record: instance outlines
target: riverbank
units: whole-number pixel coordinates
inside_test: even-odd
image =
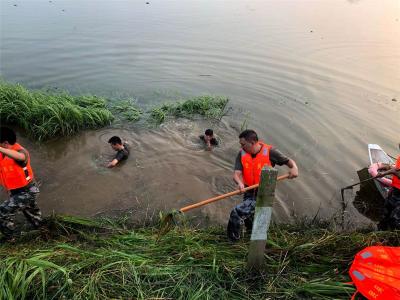
[[[234,245],[228,243],[223,227],[200,229],[179,227],[159,239],[157,227],[132,225],[127,219],[109,219],[97,220],[69,217],[54,217],[47,220],[47,230],[40,232],[32,232],[20,238],[17,244],[0,244],[0,290],[2,299],[44,298],[49,299],[69,298],[80,299],[108,299],[112,298],[135,299],[325,299],[348,299],[354,291],[354,287],[344,284],[349,281],[348,270],[355,253],[369,245],[378,244],[400,246],[400,232],[376,232],[368,230],[345,233],[330,231],[328,224],[305,222],[292,225],[275,225],[271,228],[265,253],[266,270],[265,274],[250,274],[245,269],[249,237]]]

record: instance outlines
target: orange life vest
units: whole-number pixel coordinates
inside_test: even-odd
[[[370,246],[358,252],[352,264],[349,272],[354,284],[358,291],[353,295],[352,299],[356,299],[356,294],[358,292],[368,299],[381,300],[391,300],[400,299],[400,247],[374,246]]]
[[[393,175],[392,178],[392,187],[396,188],[400,190],[400,178],[399,178],[395,175]],[[395,167],[396,169],[400,169],[400,155],[397,159]]]
[[[270,159],[270,150],[272,146],[259,142],[261,148],[254,158],[248,153],[242,149],[241,152],[241,161],[243,169],[242,172],[244,184],[248,186],[253,185],[259,183],[262,168],[266,165],[268,166],[272,166]]]
[[[32,181],[34,177],[32,169],[30,163],[30,159],[28,151],[22,147],[17,142],[9,148],[12,150],[18,151],[23,149],[28,157],[27,159],[27,163],[25,167],[20,166],[15,160],[3,154],[0,155],[0,172],[1,178],[0,182],[7,190],[11,190],[21,188],[26,186]]]

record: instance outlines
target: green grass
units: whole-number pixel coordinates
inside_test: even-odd
[[[232,245],[227,242],[224,229],[219,227],[206,229],[176,228],[158,240],[157,227],[133,227],[125,220],[94,220],[70,217],[59,217],[48,220],[49,232],[45,235],[34,234],[26,235],[16,245],[0,244],[0,299],[108,299],[112,298],[125,299],[314,299],[349,299],[355,288],[343,283],[349,281],[348,270],[354,255],[366,246],[378,243],[398,246],[400,242],[400,232],[365,232],[338,233],[322,227],[297,225],[286,225],[272,226],[265,254],[266,272],[256,274],[245,271],[248,240]]]
[[[181,101],[165,103],[161,105],[157,106],[150,110],[150,117],[153,122],[158,123],[162,123],[169,117],[178,117],[191,118],[196,115],[199,115],[211,119],[220,119],[225,113],[225,109],[228,102],[228,98],[220,96],[200,96]]]
[[[82,130],[100,128],[109,124],[116,119],[123,122],[136,122],[142,118],[144,112],[131,100],[108,101],[104,98],[92,95],[80,96],[73,96],[65,92],[34,91],[27,89],[21,85],[8,83],[0,79],[0,121],[2,125],[14,125],[22,128],[35,140],[41,141],[59,137],[72,135]],[[178,117],[191,118],[197,115],[211,119],[219,119],[226,113],[225,109],[228,102],[227,97],[215,96],[200,96],[185,100],[166,103],[152,108],[145,113],[150,117],[146,120],[152,123],[160,124],[170,117]]]
[[[120,101],[116,104],[110,107],[111,111],[115,112],[115,115],[117,115],[121,116],[121,119],[129,121],[134,122],[138,121],[141,117],[143,113],[141,109],[137,107],[137,106],[133,101],[127,100],[123,100],[125,101]]]
[[[72,96],[67,93],[53,93],[38,91],[30,91],[18,84],[11,84],[0,80],[0,119],[2,124],[16,125],[26,130],[31,136],[39,141],[56,137],[71,135],[81,130],[101,127],[111,123],[113,116],[107,108],[105,99],[94,96]]]

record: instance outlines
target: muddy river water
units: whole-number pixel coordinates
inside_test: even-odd
[[[376,143],[392,155],[398,155],[400,116],[400,2],[395,0],[238,1],[169,1],[163,0],[139,1],[79,1],[3,0],[0,4],[1,32],[0,75],[7,81],[20,83],[30,88],[67,90],[74,94],[95,94],[116,100],[134,98],[143,109],[166,100],[208,94],[229,96],[231,109],[219,124],[204,120],[173,120],[158,128],[149,128],[143,125],[113,126],[42,144],[22,139],[32,153],[33,165],[41,185],[40,205],[46,214],[56,212],[89,216],[127,212],[138,218],[151,216],[156,211],[174,208],[235,189],[231,178],[234,159],[239,147],[237,136],[243,124],[255,129],[263,140],[276,146],[299,163],[300,178],[278,184],[274,213],[276,220],[287,221],[293,215],[330,217],[341,210],[340,188],[358,181],[356,170],[368,165],[367,143]],[[113,135],[119,135],[131,144],[131,157],[121,166],[110,171],[103,166],[114,154],[106,141]],[[197,215],[212,222],[225,224],[230,208],[241,199],[235,198],[210,205],[198,210]],[[211,125],[221,139],[221,145],[212,152],[206,152],[196,137]],[[348,193],[345,200],[350,202],[347,218],[357,223],[369,223],[351,204],[353,195]]]

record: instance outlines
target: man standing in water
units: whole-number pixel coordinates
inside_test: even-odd
[[[110,162],[107,165],[108,168],[112,168],[114,167],[120,162],[127,159],[129,155],[129,150],[127,144],[122,142],[121,138],[117,136],[114,136],[109,139],[108,144],[109,142],[113,150],[117,151],[117,153],[114,159]]]
[[[264,166],[286,165],[289,169],[289,178],[296,178],[298,175],[298,169],[295,161],[285,156],[278,150],[258,140],[258,136],[254,130],[244,130],[239,136],[239,140],[242,149],[237,155],[235,163],[233,180],[237,183],[240,190],[243,190],[246,186],[250,186],[259,183],[260,179],[261,171]],[[248,230],[252,230],[252,220],[254,215],[257,193],[257,189],[244,192],[243,202],[236,206],[231,212],[227,230],[227,234],[230,241],[237,242],[240,238],[240,226],[243,222]]]
[[[16,135],[14,131],[7,127],[0,127],[0,183],[5,188],[9,195],[9,199],[4,202],[0,205],[0,230],[3,235],[3,240],[11,241],[15,241],[15,236],[20,235],[15,230],[14,218],[17,211],[22,211],[28,221],[37,229],[41,223],[41,212],[37,205],[36,200],[39,194],[39,189],[34,180],[34,176],[30,162],[29,152],[16,142]]]
[[[387,165],[384,169],[385,171],[378,173],[377,177],[382,177],[388,175],[392,175],[392,189],[388,197],[385,202],[384,209],[384,216],[382,221],[378,225],[378,229],[382,230],[393,229],[400,229],[400,155],[399,155],[394,166]],[[400,143],[399,146],[400,149]]]

